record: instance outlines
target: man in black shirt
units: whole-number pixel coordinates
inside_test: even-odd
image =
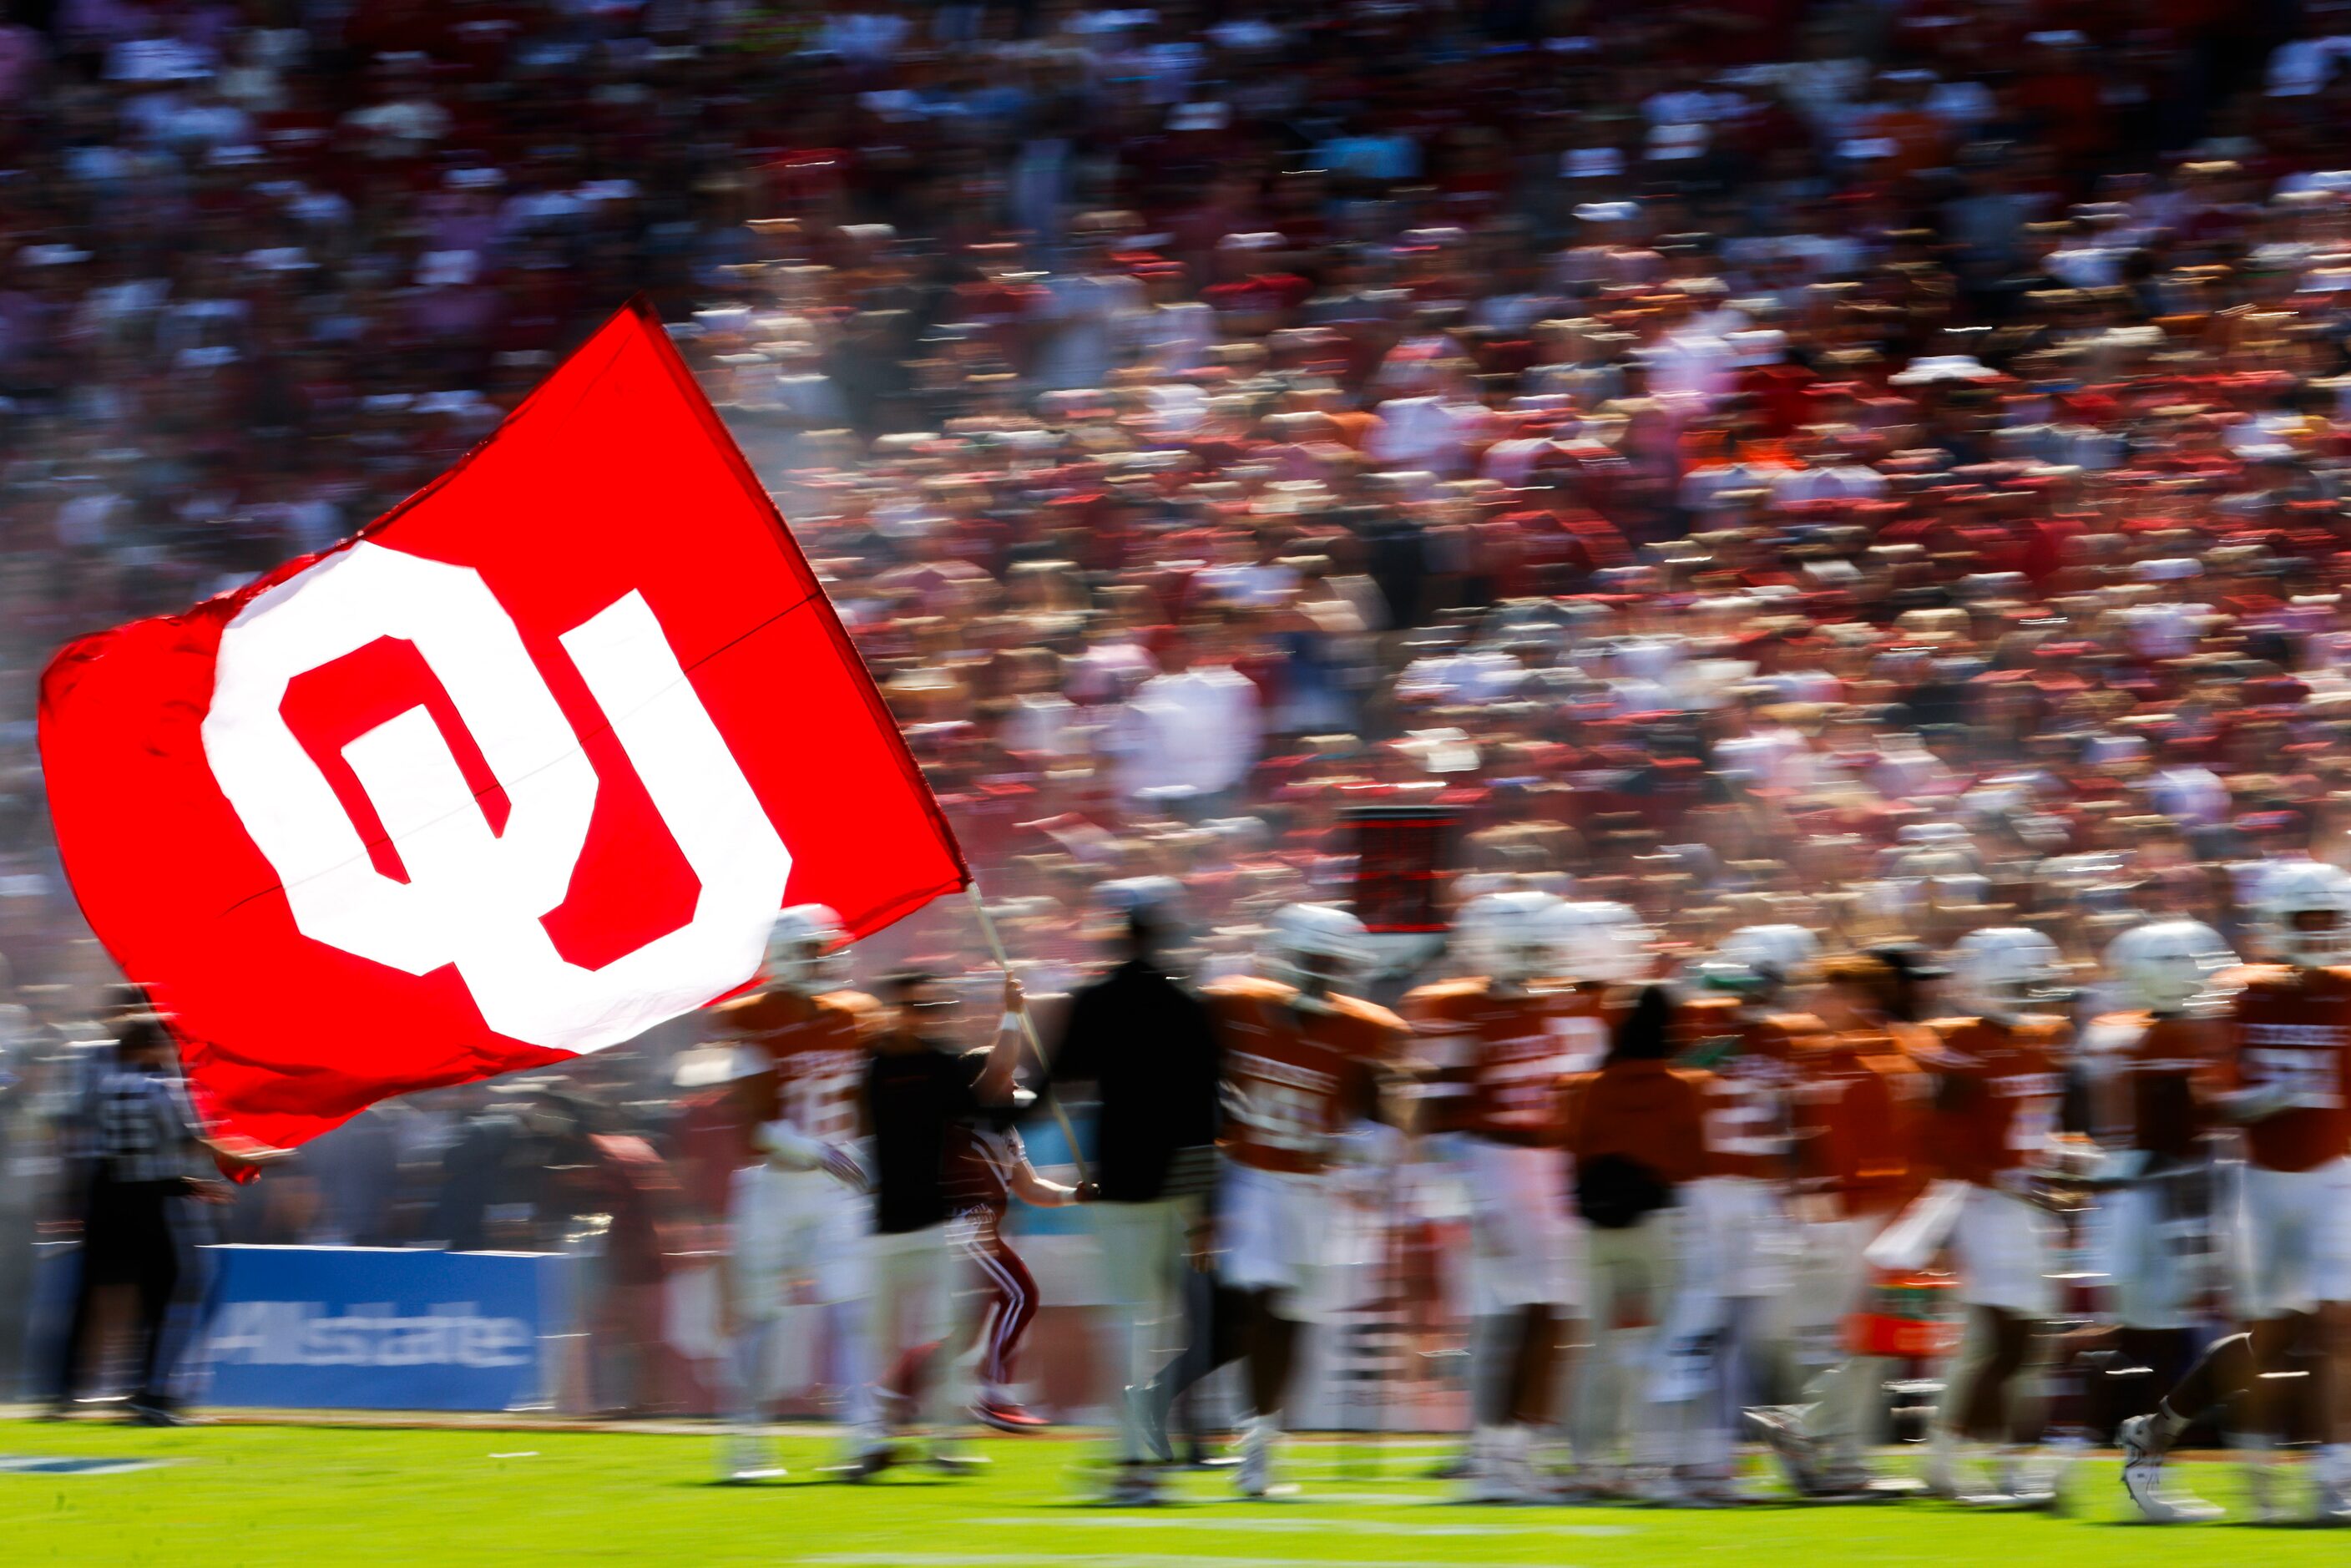
[[[1020,992],[1017,980],[1006,977],[1004,1010],[993,1049],[984,1057],[959,1054],[954,1041],[957,998],[931,975],[912,971],[883,981],[881,999],[893,1009],[889,1028],[873,1041],[863,1095],[873,1197],[873,1231],[870,1258],[871,1343],[864,1365],[887,1370],[909,1349],[944,1339],[950,1325],[952,1257],[946,1232],[952,1207],[946,1182],[945,1157],[951,1125],[1010,1099],[1017,1058]],[[858,1476],[870,1475],[891,1462],[890,1414],[878,1427],[862,1434]],[[898,1413],[909,1424],[950,1410],[949,1379],[942,1375],[920,1396],[918,1407]],[[930,1458],[941,1469],[961,1464],[935,1421]]]
[[[1099,1102],[1094,1218],[1117,1348],[1113,1362],[1128,1391],[1121,1402],[1120,1472],[1112,1495],[1114,1501],[1148,1502],[1156,1495],[1150,1460],[1158,1457],[1144,1410],[1144,1388],[1177,1343],[1186,1241],[1200,1223],[1214,1178],[1219,1110],[1219,1051],[1209,1013],[1196,995],[1167,974],[1164,956],[1178,933],[1174,913],[1179,890],[1170,878],[1138,878],[1104,884],[1100,894],[1119,918],[1123,960],[1102,977],[1075,991],[1050,1071],[1052,1080],[1092,1082]]]

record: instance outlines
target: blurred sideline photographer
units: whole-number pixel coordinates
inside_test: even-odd
[[[82,1270],[68,1328],[62,1343],[56,1406],[70,1407],[86,1355],[100,1291],[129,1286],[134,1299],[132,1364],[138,1371],[130,1406],[148,1425],[177,1424],[165,1324],[183,1275],[181,1236],[193,1226],[190,1203],[226,1204],[233,1191],[227,1183],[204,1171],[207,1155],[230,1168],[266,1164],[280,1153],[226,1145],[211,1138],[192,1101],[171,1034],[159,1016],[144,1011],[125,1017],[115,1025],[113,1054],[91,1084],[89,1103],[90,1168],[83,1217]]]

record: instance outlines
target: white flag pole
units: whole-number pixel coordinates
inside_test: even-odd
[[[967,883],[967,896],[985,941],[996,964],[1008,975],[1014,973],[975,877]],[[1048,1082],[1039,1091],[1050,1110],[1065,1139],[1081,1184],[1091,1180],[1088,1167],[1071,1122]],[[1021,1031],[1039,1067],[1050,1071],[1024,993],[1016,1012]]]

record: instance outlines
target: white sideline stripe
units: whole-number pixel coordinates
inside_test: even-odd
[[[1458,1537],[1536,1534],[1610,1537],[1635,1534],[1634,1527],[1613,1524],[1552,1524],[1420,1523],[1410,1521],[1319,1518],[1308,1519],[1103,1516],[1099,1518],[1066,1518],[1059,1516],[1035,1515],[988,1519],[978,1522],[990,1527],[1029,1527],[1050,1522],[1068,1529],[1122,1528],[1147,1530],[1185,1529],[1285,1532],[1334,1532],[1401,1536]]]
[[[1193,1553],[1144,1553],[1123,1552],[1074,1553],[971,1553],[893,1552],[810,1556],[799,1560],[807,1563],[834,1565],[838,1568],[891,1568],[894,1565],[936,1565],[940,1568],[1024,1568],[1035,1564],[1103,1565],[1107,1568],[1191,1568],[1201,1563],[1218,1568],[1298,1568],[1301,1560],[1292,1557],[1207,1556]],[[1426,1560],[1340,1558],[1328,1561],[1351,1564],[1351,1568],[1461,1568],[1458,1563]]]

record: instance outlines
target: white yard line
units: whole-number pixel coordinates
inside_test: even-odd
[[[1114,1528],[1150,1530],[1182,1529],[1282,1532],[1325,1532],[1439,1537],[1522,1535],[1621,1536],[1635,1533],[1634,1527],[1616,1524],[1558,1523],[1424,1523],[1410,1521],[1321,1518],[1302,1519],[1165,1516],[1108,1514],[1088,1517],[1061,1513],[987,1519],[977,1522],[993,1527],[1029,1527],[1050,1522],[1068,1529]]]
[[[1040,1564],[1122,1568],[1298,1568],[1301,1560],[1294,1557],[1206,1556],[1195,1553],[1148,1553],[1119,1552],[1081,1553],[977,1553],[893,1552],[809,1556],[799,1562],[844,1568],[1027,1568]],[[1349,1563],[1352,1568],[1460,1568],[1457,1562],[1357,1558],[1331,1560]]]

